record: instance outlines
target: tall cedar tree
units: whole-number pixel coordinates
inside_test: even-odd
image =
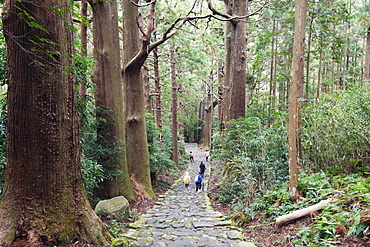
[[[146,128],[144,112],[145,112],[144,93],[141,69],[150,52],[175,34],[188,21],[199,18],[186,16],[177,18],[163,34],[161,38],[151,44],[151,35],[154,29],[155,1],[150,2],[147,20],[146,30],[140,29],[138,25],[139,16],[138,4],[138,0],[131,1],[129,0],[123,0],[123,40],[124,46],[123,67],[122,71],[124,83],[125,100],[126,120],[127,161],[131,178],[133,182],[139,197],[154,197],[154,193],[151,185],[150,172],[149,156],[146,132]]]
[[[203,115],[204,120],[204,124],[203,131],[202,129],[204,139],[203,144],[206,147],[211,147],[212,139],[212,134],[213,114],[213,110],[217,103],[218,102],[213,102],[213,98],[212,87],[207,88],[205,91],[204,101],[203,99],[205,109],[204,110],[204,117]]]
[[[7,0],[3,23],[3,28],[6,39],[8,71],[9,75],[7,161],[4,190],[0,205],[0,245],[8,245],[17,240],[27,241],[41,245],[49,244],[58,245],[62,244],[66,245],[76,241],[103,245],[107,245],[112,238],[89,204],[83,183],[80,160],[79,127],[76,99],[76,85],[71,71],[73,48],[72,44],[71,17],[69,13],[70,2],[53,0],[48,1],[38,0],[29,1]]]
[[[104,155],[101,155],[98,161],[105,169],[109,173],[113,174],[113,178],[104,180],[97,191],[98,196],[102,198],[110,198],[121,195],[125,196],[130,201],[136,201],[135,191],[130,179],[125,152],[125,129],[124,102],[123,85],[121,73],[118,22],[117,1],[88,1],[92,7],[94,18],[93,22],[94,28],[93,32],[94,44],[94,57],[96,61],[96,66],[93,77],[93,81],[96,86],[96,103],[98,111],[97,117],[103,119],[98,127],[98,143],[105,145],[103,147],[111,150]]]
[[[128,166],[131,180],[133,181],[138,197],[151,198],[155,196],[151,184],[150,169],[148,145],[147,140],[145,116],[144,92],[142,79],[141,68],[148,55],[148,50],[146,49],[150,43],[150,34],[152,30],[149,30],[147,34],[142,35],[142,44],[140,41],[140,31],[137,24],[138,13],[137,0],[132,1],[128,0],[123,0],[123,38],[124,46],[123,69],[124,88],[125,92],[126,102],[125,108],[127,116],[126,125],[126,138],[127,144],[126,149]],[[151,4],[149,15],[154,16],[154,4]],[[153,26],[151,24],[147,26]]]
[[[162,139],[162,118],[161,93],[161,88],[159,72],[159,57],[157,48],[155,48],[153,52],[153,59],[155,88],[155,98],[156,96],[155,103],[156,125],[159,130],[159,136],[158,138],[160,142]]]
[[[241,117],[245,117],[245,103],[246,89],[245,85],[246,75],[246,18],[235,19],[226,23],[225,35],[226,39],[225,44],[226,53],[225,70],[226,68],[225,77],[225,89],[226,87],[225,95],[226,113],[225,111],[226,122]],[[238,16],[242,17],[247,15],[247,0],[225,0],[227,14],[234,16]]]
[[[304,66],[304,43],[306,22],[307,10],[307,0],[295,0],[295,22],[294,35],[293,54],[290,78],[289,103],[289,127],[288,131],[289,157],[289,190],[295,200],[299,198],[298,183],[298,179],[299,145],[300,114],[301,104],[298,100],[302,98],[303,92],[302,81]]]
[[[365,58],[364,68],[364,72],[363,79],[365,83],[364,86],[369,85],[370,75],[370,25],[369,23],[367,29],[366,41]],[[369,8],[369,15],[370,13],[370,6]]]
[[[224,1],[226,12],[220,12],[213,7],[212,0],[207,0],[209,9],[216,15],[226,18],[225,27],[225,67],[224,84],[220,91],[222,95],[219,107],[220,109],[219,116],[221,123],[221,129],[225,128],[223,124],[233,119],[236,119],[240,117],[245,117],[246,77],[246,23],[248,8],[247,0],[226,0]]]
[[[178,101],[177,92],[179,87],[178,86],[176,78],[177,77],[176,68],[176,59],[177,51],[173,49],[171,49],[170,54],[171,57],[170,64],[171,81],[172,87],[172,100],[171,109],[172,115],[171,119],[172,125],[172,160],[175,164],[177,167],[179,164],[179,158],[178,139],[178,135],[179,137],[178,130]]]

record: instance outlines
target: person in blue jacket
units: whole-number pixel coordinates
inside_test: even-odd
[[[195,180],[194,179],[196,187],[196,191],[200,190],[198,191],[200,191],[202,186],[202,182],[203,178],[201,174],[199,173],[200,174],[196,175]]]

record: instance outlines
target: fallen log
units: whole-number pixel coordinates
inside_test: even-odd
[[[297,210],[290,213],[289,214],[280,216],[276,219],[275,226],[278,228],[284,224],[295,219],[297,219],[310,214],[318,210],[319,210],[325,206],[329,205],[333,200],[333,198],[331,198],[329,199],[323,200],[316,204],[303,209]]]

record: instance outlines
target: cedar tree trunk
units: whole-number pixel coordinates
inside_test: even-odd
[[[81,53],[85,56],[87,56],[87,23],[86,25],[88,11],[87,10],[87,0],[81,0],[81,18],[82,18],[80,26],[80,31]],[[82,100],[86,100],[87,92],[86,80],[86,76],[84,74],[80,82],[80,88],[79,86],[80,95]],[[87,69],[87,65],[83,65],[83,69]]]
[[[367,30],[366,41],[366,48],[365,57],[364,72],[363,81],[365,82],[364,86],[369,85],[370,73],[370,28],[369,26]],[[370,12],[370,7],[369,9],[369,14]]]
[[[153,51],[153,55],[154,61],[153,60],[154,66],[154,70],[155,90],[155,97],[156,95],[155,105],[156,125],[159,130],[160,133],[159,134],[158,140],[161,141],[162,139],[162,117],[161,110],[162,112],[161,105],[161,89],[159,71],[159,62],[158,51],[156,47]]]
[[[229,117],[230,113],[229,115],[228,107],[230,103],[229,99],[231,94],[230,89],[231,87],[230,82],[231,74],[230,76],[231,70],[231,63],[232,29],[232,23],[233,22],[229,21],[225,23],[225,38],[224,36],[225,42],[225,57],[224,80],[224,84],[221,91],[222,91],[222,102],[221,106],[222,117],[220,120],[222,125],[221,130],[223,130],[226,126],[226,122],[230,119]],[[227,14],[232,15],[232,8],[230,5],[230,0],[226,0],[224,1]]]
[[[295,200],[297,200],[299,196],[298,186],[298,182],[299,146],[299,133],[300,111],[301,106],[299,100],[302,96],[302,80],[304,65],[304,44],[307,9],[307,0],[295,0],[295,23],[293,51],[292,65],[290,79],[289,106],[289,131],[288,135],[289,143],[289,190]]]
[[[212,94],[212,88],[210,87],[207,91],[206,89],[205,103],[205,107],[204,126],[204,131],[203,135],[204,135],[203,145],[206,147],[211,148],[212,138],[212,132],[213,116],[213,112],[214,104]]]
[[[136,195],[130,179],[126,160],[124,144],[125,142],[125,127],[123,86],[120,63],[117,3],[114,1],[90,1],[93,10],[94,18],[94,57],[96,61],[96,68],[94,72],[93,79],[96,86],[96,103],[98,111],[97,117],[104,119],[98,127],[98,142],[106,148],[110,149],[114,153],[109,152],[105,155],[102,155],[98,161],[108,173],[116,174],[112,179],[107,179],[102,182],[98,191],[98,196],[105,198],[111,198],[117,196],[123,195],[130,201],[136,201]],[[117,170],[121,172],[117,174]]]
[[[226,122],[241,117],[245,117],[245,104],[246,90],[245,86],[246,78],[246,56],[245,52],[246,44],[246,19],[240,19],[227,22],[226,26],[226,66],[225,81],[226,113]],[[246,16],[247,12],[247,0],[237,0],[231,1],[229,0],[227,6],[227,12],[232,15],[242,16]]]
[[[178,106],[178,102],[177,95],[178,87],[176,79],[176,73],[175,62],[176,52],[172,48],[170,52],[171,59],[170,70],[171,77],[172,91],[172,104],[171,108],[172,116],[171,120],[172,122],[172,161],[174,161],[176,167],[178,167],[179,163],[178,150],[178,110],[177,112]]]
[[[130,0],[123,0],[123,39],[124,47],[123,70],[122,70],[126,95],[126,102],[125,109],[127,113],[126,126],[126,149],[127,159],[130,175],[135,187],[138,197],[151,198],[155,196],[151,185],[149,155],[145,119],[145,111],[143,87],[141,67],[148,55],[147,51],[140,48],[141,43],[139,30],[137,25],[138,9]],[[143,35],[143,46],[146,47],[150,42],[150,37]],[[154,15],[154,5],[151,5],[150,15]],[[132,2],[138,3],[138,0]]]
[[[76,241],[103,245],[107,245],[112,238],[89,204],[83,183],[80,160],[79,123],[76,100],[76,85],[69,65],[73,64],[71,57],[73,53],[72,42],[71,17],[68,11],[69,1],[59,1],[55,0],[45,1],[38,0],[26,1],[9,0],[3,22],[6,40],[9,83],[8,100],[8,124],[7,157],[4,191],[0,204],[0,245],[8,245],[17,239],[40,245],[66,245]]]

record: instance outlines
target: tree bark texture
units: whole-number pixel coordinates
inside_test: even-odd
[[[311,53],[311,47],[312,39],[313,25],[315,16],[312,12],[310,16],[310,21],[308,37],[307,46],[307,53],[306,70],[306,74],[305,97],[306,103],[307,105],[310,99],[310,76],[310,71]]]
[[[276,87],[277,89],[276,80],[276,53],[277,47],[276,49],[277,44],[276,39],[275,37],[274,39],[272,39],[271,47],[271,51],[270,72],[270,96],[269,101],[270,101],[268,110],[270,115],[276,108]],[[273,32],[275,33],[277,29],[277,22],[275,18],[273,20]],[[268,124],[270,127],[273,123],[273,119],[269,119]],[[250,97],[251,99],[247,101],[247,105],[249,105],[253,102],[251,102],[252,97]],[[252,92],[253,93],[254,89]]]
[[[319,67],[317,75],[318,76],[317,80],[316,91],[316,100],[319,99],[319,98],[321,94],[321,88],[322,82],[321,84],[322,72],[322,65],[323,57],[322,59],[323,55],[321,50],[320,52],[319,61]]]
[[[147,65],[147,61],[146,59],[141,69],[143,85],[144,101],[145,108],[147,113],[153,113],[152,108],[151,97],[150,93],[149,74],[149,70]],[[141,13],[139,13],[138,18],[139,25],[142,27],[144,26],[144,21]]]
[[[222,108],[221,107],[222,117],[222,125],[221,130],[226,127],[226,122],[230,119],[229,116],[228,107],[230,103],[229,99],[231,94],[230,90],[231,86],[230,83],[231,77],[230,72],[231,74],[231,62],[232,30],[232,23],[228,21],[229,22],[225,22],[225,35],[224,39],[225,45],[225,51],[224,74],[224,83],[221,91],[222,93],[222,100],[223,104],[221,104]],[[231,4],[232,0],[226,0],[224,1],[225,5],[225,8],[227,12],[227,14],[232,15],[232,8]]]
[[[170,74],[171,72],[172,95],[172,107],[171,105],[172,118],[172,160],[175,164],[177,168],[179,164],[179,160],[178,139],[178,100],[177,95],[178,87],[176,77],[176,69],[175,65],[176,61],[176,51],[172,49],[171,49],[170,53],[171,55]]]
[[[81,38],[80,36],[81,48],[81,53],[86,56],[87,56],[87,23],[86,25],[88,11],[87,10],[87,0],[81,0],[81,16],[82,18],[80,26],[80,32]],[[83,77],[80,83],[79,88],[80,95],[82,100],[86,100],[87,93],[86,80],[86,76],[83,76]],[[87,69],[85,65],[84,65],[83,69]]]
[[[180,119],[178,117],[178,135],[181,136],[185,136],[185,125],[184,118]],[[184,110],[185,109],[185,105],[184,104],[182,100],[181,102],[181,96],[179,97],[178,95],[178,115],[184,116],[186,114]],[[179,83],[178,84],[178,91],[179,95],[183,95],[184,93],[184,89],[183,84]],[[182,151],[183,150],[179,150],[179,155]]]
[[[246,90],[245,86],[246,74],[246,55],[245,51],[246,47],[246,19],[237,19],[227,23],[226,30],[226,69],[227,71],[225,75],[226,99],[226,107],[227,105],[226,122],[241,117],[245,117],[245,104]],[[227,12],[232,15],[243,16],[247,14],[247,0],[227,0]]]
[[[224,78],[223,73],[222,69],[223,70],[222,64],[219,60],[218,65],[217,79],[219,86],[217,92],[219,98],[218,99],[218,120],[220,124],[219,127],[219,131],[222,132],[225,126],[224,127],[225,120],[224,122],[225,116],[224,118],[225,106],[224,92],[224,88],[222,85],[222,81]]]
[[[302,80],[304,64],[304,44],[307,9],[307,0],[295,0],[295,29],[293,49],[293,55],[290,79],[289,104],[289,127],[288,131],[289,155],[289,190],[295,200],[299,197],[298,185],[299,145],[299,134],[300,108],[300,100],[302,93]]]
[[[155,91],[155,98],[156,96],[155,105],[156,125],[159,130],[159,138],[158,136],[159,141],[161,141],[163,136],[162,131],[162,109],[161,104],[162,106],[161,99],[161,87],[160,83],[159,66],[159,60],[158,51],[156,47],[153,51],[153,55],[154,61],[153,60],[154,67],[154,71]]]
[[[144,97],[141,67],[148,55],[146,48],[150,43],[150,35],[143,35],[141,41],[137,22],[138,8],[128,0],[124,0],[123,3],[123,39],[124,47],[123,68],[124,84],[126,95],[126,105],[125,110],[127,114],[126,125],[126,139],[127,143],[126,148],[127,159],[130,175],[135,187],[136,192],[138,197],[151,198],[155,196],[151,185],[150,170],[149,155],[146,130]],[[154,14],[153,5],[151,5],[150,15]],[[138,0],[132,2],[138,3]],[[152,33],[149,30],[148,34]]]
[[[76,241],[104,245],[110,244],[111,236],[90,206],[84,188],[80,163],[79,124],[77,109],[75,80],[71,70],[73,49],[72,44],[71,16],[68,12],[69,1],[22,1],[10,0],[6,2],[7,8],[3,21],[4,32],[6,39],[9,83],[8,100],[8,120],[7,163],[3,196],[0,203],[0,245],[5,246],[19,239],[38,244],[66,245]]]
[[[296,219],[300,218],[304,216],[309,215],[314,212],[319,210],[328,205],[332,202],[332,199],[325,199],[327,200],[323,200],[316,204],[303,209],[297,210],[290,213],[289,214],[280,216],[276,218],[275,225],[277,228],[281,226],[286,223]]]
[[[204,126],[203,133],[204,137],[203,144],[206,147],[211,148],[212,138],[212,134],[213,114],[213,110],[214,106],[213,99],[212,89],[211,87],[207,90],[206,90],[204,102],[205,109],[204,120]]]
[[[145,107],[147,113],[153,114],[152,100],[150,91],[151,91],[149,80],[149,72],[146,60],[144,64],[142,67],[142,73],[143,87]]]
[[[366,39],[366,43],[365,60],[364,71],[363,80],[365,83],[365,85],[369,85],[370,75],[370,27],[368,27]],[[369,10],[370,12],[370,9]]]
[[[119,171],[118,175],[114,175],[111,179],[106,179],[101,183],[97,192],[98,196],[102,198],[110,198],[121,195],[125,196],[130,201],[136,201],[136,195],[130,179],[126,158],[124,145],[125,141],[125,125],[123,87],[120,62],[117,3],[114,1],[90,1],[93,10],[94,18],[94,57],[96,61],[96,66],[93,77],[93,81],[96,86],[96,105],[98,110],[97,117],[105,120],[98,125],[98,142],[105,147],[113,151],[101,156],[99,162],[107,172],[115,174]]]

